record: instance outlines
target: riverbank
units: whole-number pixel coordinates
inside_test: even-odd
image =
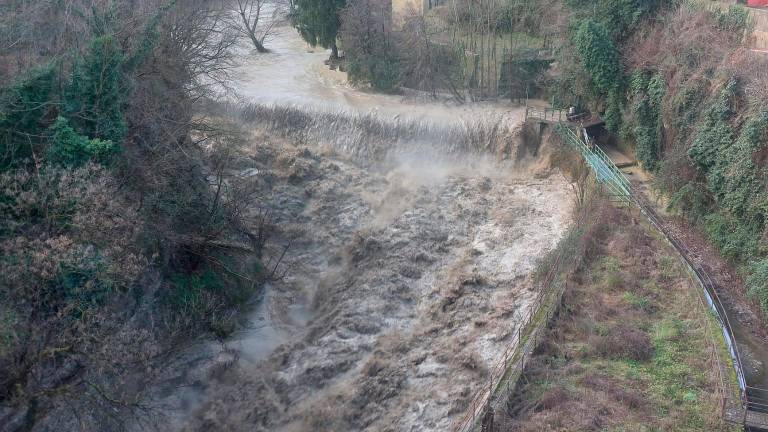
[[[612,429],[617,430],[739,430],[736,426],[723,424],[721,417],[721,378],[712,354],[728,359],[724,343],[714,320],[701,303],[695,287],[675,257],[675,253],[656,233],[625,210],[606,205],[600,207],[584,232],[591,243],[582,266],[568,277],[562,312],[551,325],[545,340],[531,360],[516,390],[495,414],[495,431],[568,430]],[[726,391],[736,391],[734,376],[724,376]],[[714,337],[718,352],[713,352],[710,342]]]

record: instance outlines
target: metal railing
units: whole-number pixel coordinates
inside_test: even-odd
[[[743,412],[742,422],[747,424],[747,413],[768,413],[768,390],[746,386],[742,361],[738,346],[728,314],[717,292],[716,285],[708,273],[691,258],[690,250],[670,232],[647,201],[634,192],[630,182],[604,151],[594,144],[583,127],[579,128],[583,139],[561,120],[555,126],[556,133],[569,145],[580,153],[592,170],[598,182],[604,185],[612,196],[620,201],[636,206],[654,228],[658,230],[669,243],[673,246],[700,289],[699,291],[713,314],[720,328],[730,356],[732,365],[735,371],[740,392],[740,402]],[[554,115],[547,116],[547,111],[526,107],[526,120],[531,119],[542,121],[550,121]],[[726,394],[724,379],[721,375],[722,408],[725,412]]]
[[[583,140],[570,128],[559,122],[555,127],[555,132],[568,144],[580,152],[585,161],[590,167],[594,173],[597,181],[607,187],[610,195],[616,199],[627,203],[631,201],[631,186],[629,181],[605,152],[590,139],[584,128],[580,128],[585,139]]]
[[[607,186],[609,192],[619,200],[636,206],[677,251],[703,291],[707,303],[717,319],[730,354],[745,406],[748,398],[742,363],[738,347],[727,312],[716,291],[716,286],[707,272],[702,269],[691,260],[688,248],[672,235],[652,208],[646,201],[633,192],[630,182],[602,149],[594,144],[584,128],[581,129],[583,140],[570,128],[561,123],[555,125],[555,130],[566,142],[579,151],[595,175],[597,181]]]
[[[691,254],[690,250],[667,229],[656,213],[644,199],[632,194],[632,202],[646,217],[649,221],[666,239],[677,251],[684,263],[689,269],[697,283],[703,290],[704,297],[710,309],[713,313],[719,324],[735,370],[741,394],[742,401],[746,404],[746,385],[741,358],[736,340],[728,314],[716,290],[716,285],[708,273],[690,258]]]
[[[684,263],[699,286],[706,302],[716,319],[720,328],[730,356],[740,390],[741,403],[745,410],[750,410],[750,397],[748,393],[743,369],[743,365],[738,346],[728,314],[717,292],[715,283],[707,272],[691,259],[691,251],[668,230],[651,206],[640,196],[634,192],[629,181],[606,154],[596,145],[592,143],[586,131],[582,128],[582,133],[585,137],[583,142],[574,131],[562,124],[557,124],[555,129],[568,143],[579,149],[582,155],[593,170],[598,181],[607,186],[610,193],[637,207],[655,229],[661,233],[664,237],[676,250]],[[727,397],[723,389],[723,398]]]
[[[759,424],[761,419],[755,419],[756,414],[768,414],[768,390],[752,387],[746,385],[740,353],[728,314],[717,292],[715,283],[707,272],[691,259],[691,251],[670,232],[648,202],[642,197],[634,193],[631,183],[604,151],[594,144],[584,128],[580,128],[583,138],[563,123],[567,118],[562,110],[542,109],[526,107],[526,118],[556,122],[555,130],[563,140],[582,155],[598,181],[605,186],[610,194],[619,201],[636,206],[650,223],[672,246],[700,289],[698,291],[715,318],[722,333],[739,384],[742,423]],[[507,393],[522,373],[527,360],[543,334],[544,323],[548,322],[555,313],[565,287],[553,284],[554,278],[562,263],[561,250],[544,280],[545,288],[541,290],[525,322],[519,326],[515,338],[505,350],[503,361],[489,373],[489,385],[478,393],[473,399],[465,416],[454,422],[452,429],[461,432],[472,432],[490,410],[494,395],[506,384]],[[729,399],[714,339],[711,339],[712,360],[717,362],[717,371],[720,387],[723,415]],[[538,322],[533,318],[542,312],[546,315]]]
[[[536,119],[540,121],[558,123],[556,122],[560,122],[567,121],[567,111],[562,109],[546,108],[539,108],[531,106],[526,106],[526,114],[525,116],[526,120],[530,118]]]

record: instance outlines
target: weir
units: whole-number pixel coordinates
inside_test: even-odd
[[[718,366],[718,372],[721,378],[721,416],[725,421],[742,425],[751,430],[768,430],[768,389],[758,388],[747,385],[743,365],[734,331],[727,312],[717,293],[714,282],[707,272],[691,259],[690,250],[670,230],[644,197],[633,190],[631,183],[611,159],[589,136],[585,125],[581,122],[568,121],[565,111],[549,109],[542,110],[527,108],[526,113],[526,121],[550,124],[554,124],[554,130],[569,147],[579,152],[599,183],[614,201],[638,208],[653,227],[657,229],[674,248],[691,276],[700,288],[701,297],[715,317],[722,333],[739,386],[739,395],[737,400],[729,394],[724,378],[728,371]]]

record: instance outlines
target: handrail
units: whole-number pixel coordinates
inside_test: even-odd
[[[698,280],[699,284],[704,288],[704,292],[708,303],[720,325],[728,349],[733,361],[733,366],[737,375],[737,380],[740,388],[742,403],[746,403],[746,384],[743,371],[743,365],[730,320],[715,288],[716,286],[707,272],[697,266],[689,257],[690,251],[665,229],[655,212],[645,202],[633,195],[632,199],[634,204],[638,207],[657,230],[662,233],[678,252]]]
[[[740,390],[740,401],[744,411],[743,421],[746,422],[746,414],[750,407],[756,408],[756,412],[768,411],[767,399],[747,395],[747,389],[761,390],[768,393],[768,389],[762,389],[746,386],[740,354],[728,315],[716,290],[716,286],[707,272],[700,268],[689,257],[690,251],[667,230],[651,206],[634,193],[631,183],[603,150],[592,142],[585,129],[581,128],[584,136],[584,140],[563,122],[563,110],[549,109],[542,109],[526,106],[526,117],[556,123],[555,130],[562,138],[582,155],[600,183],[606,186],[612,196],[621,202],[638,207],[648,220],[667,240],[674,247],[697,281],[708,304],[719,324],[735,369]],[[530,354],[538,340],[540,329],[533,329],[529,335],[529,326],[534,315],[538,313],[546,296],[553,294],[552,280],[555,271],[561,265],[559,253],[544,280],[546,288],[540,291],[524,324],[520,324],[516,336],[504,352],[504,361],[492,369],[489,378],[490,385],[478,392],[470,404],[471,408],[464,416],[453,423],[453,429],[462,432],[471,432],[482,419],[485,411],[507,373],[521,373],[525,365],[526,353]],[[725,384],[718,366],[724,408],[726,400]],[[555,309],[551,307],[547,312],[547,318],[551,318]],[[511,359],[520,351],[522,357],[510,363]],[[718,355],[713,346],[713,359]],[[525,334],[525,343],[520,346]],[[524,333],[520,333],[522,328],[526,329]]]
[[[567,127],[559,122],[555,127],[555,131],[569,144],[580,152],[591,169],[595,172],[597,180],[608,187],[612,195],[624,202],[630,202],[632,193],[630,182],[612,161],[609,156],[596,145],[589,141],[585,143],[571,128]],[[585,139],[589,140],[588,136],[584,130]]]
[[[566,110],[553,108],[539,108],[531,106],[526,106],[526,119],[531,118],[535,118],[544,121],[561,122],[567,119],[567,115]]]
[[[729,316],[716,290],[716,285],[707,272],[702,269],[690,259],[690,251],[667,230],[652,208],[642,199],[635,194],[629,181],[603,150],[592,142],[583,125],[580,129],[584,136],[583,140],[572,129],[562,122],[558,122],[555,126],[555,130],[564,141],[579,151],[595,174],[597,180],[608,188],[610,193],[621,201],[637,206],[648,220],[672,245],[678,252],[702,288],[708,304],[719,324],[731,358],[733,367],[736,373],[740,391],[741,404],[745,411],[751,406],[759,406],[751,400],[759,399],[748,394],[747,389],[761,390],[768,393],[768,389],[760,389],[747,386],[743,370],[743,365],[737,342]],[[526,121],[529,117],[537,120],[536,111],[526,109]]]

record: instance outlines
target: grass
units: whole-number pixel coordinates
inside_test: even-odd
[[[648,310],[651,305],[650,299],[646,297],[627,291],[622,296],[622,300],[626,303],[633,308],[645,311]]]
[[[569,275],[564,310],[550,326],[547,337],[534,356],[506,405],[512,417],[500,412],[502,430],[528,431],[549,430],[673,431],[726,431],[739,429],[721,422],[718,375],[711,362],[711,333],[715,336],[722,359],[727,359],[724,343],[712,315],[699,304],[694,285],[668,245],[626,214],[615,210],[603,213],[595,223],[610,227],[588,243],[592,246],[581,266]],[[727,379],[732,390],[735,381],[732,373]]]

